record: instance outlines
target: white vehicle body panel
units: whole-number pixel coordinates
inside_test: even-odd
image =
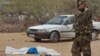
[[[62,38],[71,38],[75,36],[74,27],[73,29],[73,24],[63,25],[64,24],[60,25],[54,25],[50,24],[52,25],[48,24],[43,24],[45,25],[32,26],[27,29],[39,29],[37,30],[42,29],[43,29],[49,32],[55,31],[55,30],[59,32]],[[96,30],[100,29],[100,22],[97,22],[93,21],[93,23],[94,29],[98,29]],[[71,17],[75,15],[59,15],[62,16],[66,16]],[[66,20],[67,20],[67,19],[66,18]]]
[[[99,29],[100,31],[100,22],[97,22],[93,21],[94,30],[95,29]]]

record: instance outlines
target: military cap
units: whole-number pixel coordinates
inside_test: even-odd
[[[81,4],[85,4],[86,5],[85,1],[86,2],[85,0],[77,0],[77,7],[81,5]]]
[[[77,4],[83,3],[87,2],[84,0],[77,0]]]

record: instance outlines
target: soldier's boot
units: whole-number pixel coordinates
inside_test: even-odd
[[[81,56],[81,50],[79,44],[79,42],[75,40],[74,40],[71,51],[72,52],[72,56]]]
[[[91,51],[90,42],[85,43],[85,46],[83,48],[83,56],[91,56]]]
[[[83,56],[91,56],[91,52],[89,51],[85,51],[84,53],[83,51]]]
[[[81,53],[79,52],[72,52],[72,56],[81,56]]]

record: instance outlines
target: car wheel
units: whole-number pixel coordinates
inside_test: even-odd
[[[54,43],[58,42],[60,39],[60,35],[56,32],[52,32],[50,35],[50,41]]]
[[[35,38],[33,39],[37,42],[41,42],[41,38]]]
[[[92,33],[92,40],[96,40],[98,35],[98,33],[95,29]]]

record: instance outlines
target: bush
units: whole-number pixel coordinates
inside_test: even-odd
[[[8,16],[4,14],[0,16],[2,16],[2,17],[0,21],[0,32],[20,32],[25,31],[28,27],[36,24],[38,22],[34,19],[29,17],[30,16],[24,15],[20,15],[16,14],[18,15],[15,14],[14,16]],[[18,16],[26,16],[22,18]]]
[[[10,3],[6,4],[4,4],[0,3],[3,5],[0,5],[1,6],[0,19],[1,23],[0,21],[0,32],[17,32],[24,31],[28,27],[32,25],[38,24],[39,22],[38,20],[40,19],[48,21],[48,20],[57,15],[68,14],[74,14],[76,11],[76,1],[78,0],[10,0],[8,1],[12,3],[8,4]],[[89,8],[93,10],[93,15],[94,17],[100,15],[100,10],[99,12],[100,8],[100,0],[86,0],[87,3]],[[25,17],[20,18],[19,19],[20,15],[25,15]],[[33,16],[33,18],[30,17]],[[4,1],[5,3],[5,0]]]

